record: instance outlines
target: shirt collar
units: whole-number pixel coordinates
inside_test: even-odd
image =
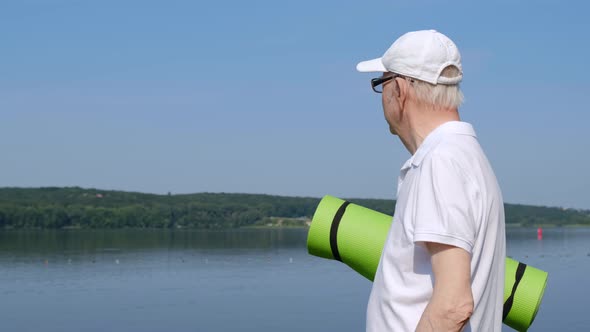
[[[458,121],[450,121],[442,124],[429,133],[412,157],[406,161],[401,170],[409,169],[411,165],[415,166],[419,166],[422,161],[429,151],[439,143],[443,137],[450,134],[465,135],[476,137],[476,135],[472,125],[466,122]]]

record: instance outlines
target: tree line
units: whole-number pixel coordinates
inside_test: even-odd
[[[298,218],[303,217],[311,218],[320,199],[309,197],[292,197],[256,194],[210,193],[163,195],[117,191],[108,191],[75,187],[60,188],[51,186],[50,188],[0,188],[0,228],[29,228],[52,229],[75,228],[231,228],[253,225],[260,221],[270,217]],[[557,208],[506,204],[506,222],[510,224],[530,225],[543,224],[566,225],[571,224],[590,225],[590,212]],[[394,211],[395,201],[382,199],[349,199],[354,203],[391,215]]]

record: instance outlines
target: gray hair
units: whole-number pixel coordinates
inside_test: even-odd
[[[460,89],[459,84],[448,85],[440,84],[435,85],[421,80],[414,79],[412,84],[415,95],[418,100],[435,107],[454,108],[458,108],[464,102],[464,96]],[[448,66],[441,71],[441,76],[446,77],[455,77],[460,75],[460,70],[454,66]]]

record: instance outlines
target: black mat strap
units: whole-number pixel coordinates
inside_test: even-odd
[[[351,202],[345,201],[339,208],[334,216],[331,226],[330,233],[330,245],[334,259],[340,261],[341,259],[338,248],[337,241],[337,235],[340,222],[345,212],[346,208]]]
[[[517,288],[524,274],[525,270],[527,266],[526,264],[519,262],[518,266],[516,270],[515,278],[515,282],[512,288],[511,294],[507,299],[504,304],[503,309],[503,316],[502,320],[504,321],[509,313],[512,307],[514,300],[514,296]]]

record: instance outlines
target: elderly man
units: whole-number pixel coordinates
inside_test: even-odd
[[[398,136],[412,156],[403,166],[398,179],[397,198],[394,220],[381,257],[368,303],[366,327],[367,332],[403,331],[501,331],[504,281],[505,235],[503,200],[496,178],[470,124],[460,121],[458,109],[464,98],[458,86],[462,78],[461,57],[456,45],[446,36],[434,30],[408,32],[396,40],[381,58],[358,63],[357,69],[362,72],[379,72],[384,74],[371,81],[373,91],[381,93],[384,114],[391,133]]]

